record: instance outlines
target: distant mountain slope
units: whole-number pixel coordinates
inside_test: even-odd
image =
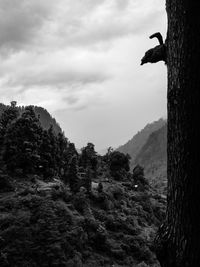
[[[151,133],[147,141],[138,154],[135,159],[135,163],[138,164],[145,165],[145,166],[149,165],[154,162],[162,161],[166,161],[167,157],[166,151],[167,139],[167,134],[166,136],[167,130],[167,125],[166,123],[163,127],[158,130]]]
[[[153,132],[149,137],[145,144],[137,155],[134,162],[134,165],[138,164],[144,167],[145,169],[145,175],[148,179],[153,187],[157,188],[161,193],[166,193],[167,177],[167,125],[165,122],[165,125],[158,130]]]
[[[134,167],[135,163],[135,159],[140,151],[147,141],[150,135],[155,131],[159,129],[166,124],[166,120],[162,119],[159,119],[159,120],[152,123],[148,124],[140,131],[135,135],[134,135],[132,139],[130,140],[125,144],[116,149],[116,150],[126,154],[127,153],[131,156],[131,160],[130,165],[131,169]]]
[[[57,121],[53,118],[47,110],[41,107],[39,107],[35,106],[34,110],[37,115],[40,115],[40,118],[39,118],[42,125],[44,129],[48,129],[52,123],[53,127],[53,128],[56,134],[61,133],[62,131],[61,127],[60,126]]]
[[[57,134],[63,131],[62,130],[60,126],[56,121],[50,114],[47,110],[41,107],[34,106],[34,108],[36,115],[40,115],[39,118],[43,128],[46,129],[47,129],[51,126],[49,125],[53,125],[53,128],[56,134]],[[7,106],[1,103],[0,104],[0,115],[6,107]],[[22,111],[26,107],[20,107],[19,105],[19,110]]]

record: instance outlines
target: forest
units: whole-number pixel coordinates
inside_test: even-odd
[[[93,144],[89,143],[78,153],[74,144],[69,141],[61,131],[56,133],[52,124],[46,130],[40,121],[40,115],[36,114],[34,106],[18,107],[14,100],[10,106],[6,106],[1,114],[0,121],[1,130],[0,135],[1,145],[0,168],[0,208],[1,212],[0,223],[0,239],[1,253],[0,258],[1,266],[151,266],[159,266],[155,255],[153,239],[158,228],[164,217],[166,205],[166,198],[159,194],[157,190],[150,185],[144,174],[144,169],[139,164],[130,172],[130,156],[109,148],[106,154],[102,156],[97,153]]]

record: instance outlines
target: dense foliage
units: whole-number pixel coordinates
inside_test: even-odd
[[[53,118],[47,110],[41,107],[36,106],[32,106],[36,115],[39,119],[40,122],[42,126],[47,131],[52,124],[55,134],[57,135],[62,132],[62,130],[60,126],[55,119],[56,118]],[[24,112],[25,106],[17,106],[17,102],[16,101],[12,101],[12,105],[15,105],[17,111],[21,114]],[[10,107],[1,103],[0,104],[0,118],[2,114],[2,113]]]
[[[72,146],[62,133],[55,134],[52,124],[48,130],[44,129],[41,124],[39,118],[36,114],[33,106],[28,106],[22,109],[24,111],[19,113],[19,108],[11,103],[10,107],[5,108],[1,115],[0,119],[1,163],[10,174],[36,174],[41,175],[45,178],[50,178],[57,175],[64,176],[65,163],[68,152],[71,153],[71,148]]]
[[[78,153],[74,144],[69,142],[62,132],[56,133],[52,125],[47,129],[43,127],[33,106],[24,107],[20,110],[13,101],[10,106],[3,109],[0,118],[0,214],[0,267],[15,267],[72,266],[76,267],[111,266],[159,266],[153,251],[152,241],[156,230],[164,216],[165,204],[165,199],[150,187],[148,182],[144,176],[144,169],[139,165],[135,167],[132,174],[129,166],[130,156],[109,148],[105,156],[101,156],[96,153],[94,144],[89,143]]]
[[[37,179],[36,183],[28,183],[24,181],[16,185],[16,190],[0,197],[0,244],[1,248],[0,263],[2,267],[7,266],[24,267],[28,266],[32,267],[55,266],[94,266],[98,267],[103,266],[159,266],[157,262],[153,251],[152,242],[155,232],[164,215],[165,202],[160,196],[146,188],[134,189],[134,181],[121,182],[117,181],[101,182],[103,190],[92,189],[90,196],[83,189],[76,193],[70,191],[69,187],[65,186],[61,183],[44,183]]]

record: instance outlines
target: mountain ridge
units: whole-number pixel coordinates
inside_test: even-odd
[[[160,118],[160,119],[151,123],[148,123],[144,128],[139,131],[127,142],[123,145],[119,146],[116,150],[122,153],[127,154],[127,153],[131,156],[130,165],[130,166],[132,170],[135,164],[135,159],[137,155],[140,151],[147,141],[150,135],[150,134],[159,129],[166,124],[166,120],[162,118]]]
[[[57,136],[57,134],[62,132],[62,130],[59,124],[56,120],[56,119],[52,117],[52,116],[45,108],[38,106],[32,106],[34,107],[34,111],[37,116],[39,116],[39,118],[40,122],[42,126],[46,131],[52,124],[55,133]],[[0,103],[0,117],[2,113],[9,105],[6,105],[2,103]],[[25,106],[17,106],[17,109],[18,107],[20,114],[25,108]]]
[[[153,187],[160,193],[166,195],[167,193],[167,121],[164,119],[160,119],[151,123],[147,124],[143,129],[133,136],[133,138],[123,145],[116,150],[125,154],[129,154],[131,158],[130,163],[130,167],[132,170],[135,166],[139,165],[143,167],[145,176],[148,180],[152,187]]]
[[[167,122],[166,124],[156,131],[150,134],[150,135],[144,146],[142,147],[140,151],[137,155],[134,162],[135,165],[140,165],[144,167],[144,170],[145,176],[149,181],[152,186],[157,189],[157,191],[166,195],[167,193]]]

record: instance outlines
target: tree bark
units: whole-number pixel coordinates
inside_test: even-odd
[[[168,165],[167,169],[168,181],[168,199],[166,221],[160,229],[156,240],[157,250],[157,255],[162,267],[195,267],[200,266],[200,171],[199,167],[200,159],[200,132],[199,128],[200,116],[200,3],[196,0],[166,0],[166,5],[168,17],[168,34],[166,42],[168,77],[168,144],[167,148],[168,158]]]

